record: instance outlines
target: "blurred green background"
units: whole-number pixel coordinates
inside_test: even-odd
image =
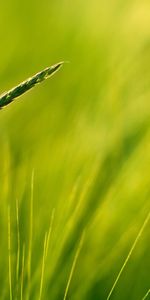
[[[21,290],[25,299],[47,299],[58,300],[62,299],[79,300],[106,300],[112,286],[149,211],[150,197],[150,4],[148,0],[72,1],[9,0],[1,2],[0,33],[1,46],[0,73],[0,88],[2,92],[11,88],[23,80],[46,67],[63,60],[70,61],[53,77],[23,96],[17,101],[0,112],[0,229],[1,236],[0,257],[0,299],[21,299]],[[150,287],[150,241],[149,223],[147,224],[111,296],[115,300],[135,299],[142,300]],[[51,223],[50,228],[49,250],[43,266],[43,276],[41,278],[44,241],[44,237]],[[19,204],[19,230],[17,226],[16,198]],[[31,216],[32,198],[32,177],[34,169],[33,192],[33,216]],[[67,285],[72,267],[73,273],[67,290]],[[10,250],[8,251],[9,238],[8,231],[10,226]],[[8,220],[8,210],[10,206],[10,224]],[[23,251],[24,253],[24,272],[23,269]]]

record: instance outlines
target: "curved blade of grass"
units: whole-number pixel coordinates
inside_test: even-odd
[[[76,265],[81,249],[83,244],[85,233],[85,231],[83,231],[80,239],[78,247],[76,251],[74,259],[72,264],[71,269],[67,283],[63,300],[66,300],[67,298],[68,292],[70,285],[73,275]]]
[[[24,280],[24,268],[25,254],[25,245],[23,245],[22,261],[22,265],[21,276],[21,289],[20,293],[21,291],[20,300],[23,300],[23,294]]]
[[[57,71],[59,70],[63,63],[64,62],[60,62],[56,64],[43,70],[31,77],[21,83],[7,92],[6,92],[1,95],[0,96],[0,109],[9,104],[16,98],[17,98],[35,86],[45,80],[51,76]]]
[[[142,299],[142,300],[146,300],[150,293],[150,288],[146,293]]]
[[[106,299],[107,300],[109,300],[111,298],[112,294],[113,293],[120,278],[129,260],[138,242],[143,233],[144,230],[150,220],[150,211],[149,211],[147,216],[144,221],[144,222],[141,227],[134,241],[126,258],[118,274],[110,291]],[[146,296],[147,298],[147,295]]]
[[[43,256],[42,261],[42,269],[41,274],[40,287],[39,300],[43,299],[42,298],[43,287],[44,275],[45,267],[46,259],[46,255],[47,241],[47,232],[46,232],[44,240]]]
[[[31,269],[32,253],[32,244],[33,240],[32,242],[33,236],[33,209],[34,187],[34,169],[33,169],[31,177],[31,189],[30,206],[30,218],[29,225],[30,223],[29,228],[29,241],[28,258],[27,267],[29,268],[27,270],[28,274],[27,272],[28,280],[28,292],[27,299],[29,299],[30,290],[31,276]]]
[[[13,299],[12,292],[12,275],[11,260],[11,228],[10,213],[10,206],[8,206],[8,258],[9,274],[9,299],[11,300]]]

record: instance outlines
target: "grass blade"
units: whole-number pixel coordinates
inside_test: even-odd
[[[109,300],[110,299],[115,288],[127,264],[132,254],[132,253],[134,250],[140,238],[143,233],[144,230],[150,219],[150,211],[147,216],[144,221],[144,222],[139,231],[131,248],[121,268],[118,274],[110,291],[108,295],[106,300]]]
[[[11,231],[10,216],[10,207],[8,207],[8,256],[9,272],[9,290],[10,300],[12,300],[12,277],[11,262]]]
[[[46,256],[47,258],[49,244],[52,231],[53,221],[54,221],[55,209],[53,209],[52,212],[50,220],[50,223],[48,232],[47,237],[46,252]]]
[[[22,263],[21,278],[21,291],[20,300],[23,300],[23,291],[24,277],[24,267],[25,253],[25,245],[23,245],[23,250],[22,259]]]
[[[60,62],[50,67],[48,67],[31,77],[21,83],[7,92],[3,93],[0,97],[0,109],[9,104],[16,98],[17,98],[35,86],[45,80],[51,76],[57,71],[59,70],[63,63],[64,62]]]
[[[70,285],[73,275],[76,265],[78,258],[83,244],[85,232],[84,230],[83,232],[80,239],[78,247],[76,251],[72,265],[69,276],[66,287],[63,300],[66,300],[67,298],[68,292]]]
[[[31,182],[31,191],[30,208],[30,221],[29,225],[30,223],[29,232],[29,247],[27,268],[28,272],[27,270],[28,276],[28,297],[26,298],[29,298],[30,290],[31,273],[31,267],[32,251],[32,247],[33,231],[33,198],[34,182],[34,170],[32,171]]]
[[[40,285],[39,300],[43,299],[42,298],[43,287],[44,277],[45,265],[46,259],[46,255],[47,241],[47,233],[45,234],[44,243],[43,254],[42,261],[42,265],[41,276]]]
[[[146,293],[142,299],[142,300],[146,300],[150,293],[150,288]]]
[[[20,256],[20,236],[19,221],[19,210],[18,199],[16,199],[16,215],[17,231],[17,250],[16,265],[16,279],[17,293],[17,297],[18,299],[18,295],[19,281],[19,272]]]

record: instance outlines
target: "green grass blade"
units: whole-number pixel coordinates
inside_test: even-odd
[[[111,298],[112,294],[114,291],[122,273],[124,270],[132,254],[132,253],[134,250],[140,238],[141,237],[146,226],[150,220],[150,212],[149,210],[147,217],[145,219],[143,224],[138,233],[130,250],[120,270],[110,291],[108,295],[106,300],[109,300]]]
[[[29,223],[30,221],[29,230],[29,241],[28,258],[27,266],[28,270],[27,268],[28,280],[28,294],[27,299],[29,299],[30,291],[31,275],[31,268],[32,252],[32,247],[33,231],[33,201],[34,185],[34,170],[33,168],[31,179],[31,190],[30,207],[30,216]]]
[[[65,291],[63,300],[66,300],[67,298],[68,292],[70,285],[74,272],[78,258],[83,244],[85,233],[85,231],[83,231],[80,239],[79,244],[76,251],[73,261],[71,268],[71,269],[67,283]]]
[[[25,245],[23,245],[22,261],[22,265],[21,276],[21,291],[20,300],[23,300],[23,291],[24,277],[24,267],[25,253]]]
[[[44,240],[43,254],[42,261],[42,265],[41,276],[40,285],[39,300],[43,299],[42,298],[43,287],[44,277],[45,266],[46,260],[46,252],[48,239],[47,241],[47,232],[46,232]]]
[[[17,289],[16,293],[17,293],[16,299],[18,299],[18,295],[19,283],[19,274],[20,258],[20,235],[19,220],[19,208],[18,199],[16,199],[16,219],[17,235],[17,248],[16,263],[16,285]]]
[[[8,256],[9,272],[9,299],[12,300],[13,296],[12,298],[12,275],[11,260],[11,229],[10,214],[10,208],[8,205]]]
[[[21,83],[7,92],[3,93],[0,97],[0,109],[9,104],[16,98],[17,98],[35,86],[43,81],[47,79],[51,76],[57,71],[59,70],[63,63],[64,62],[60,62],[56,64],[43,70],[31,77]]]
[[[150,288],[146,293],[142,299],[142,300],[146,300],[150,293]]]

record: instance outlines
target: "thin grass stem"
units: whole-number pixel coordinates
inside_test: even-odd
[[[8,256],[9,272],[9,290],[10,300],[12,300],[12,277],[11,262],[11,229],[10,214],[10,206],[8,206]]]
[[[43,250],[42,265],[41,276],[40,285],[39,300],[43,299],[42,298],[43,287],[44,277],[45,266],[46,256],[47,241],[47,232],[46,232],[44,240],[44,246]]]
[[[142,299],[142,300],[146,300],[150,293],[150,288],[146,293]]]
[[[25,245],[23,245],[22,261],[22,265],[21,276],[21,284],[20,295],[20,299],[23,300],[23,292],[24,278],[24,268],[25,254]]]
[[[68,293],[71,282],[74,272],[77,262],[81,249],[83,244],[85,232],[83,230],[83,232],[80,239],[79,244],[76,251],[73,261],[70,272],[67,283],[65,291],[63,300],[66,300],[67,298]]]
[[[46,256],[47,258],[49,244],[52,231],[53,221],[54,221],[55,209],[53,209],[52,212],[50,220],[50,223],[47,237],[46,252]]]
[[[17,255],[16,270],[16,277],[17,293],[17,297],[18,299],[18,295],[19,281],[19,273],[20,257],[20,237],[19,222],[19,210],[18,199],[16,199],[16,215],[17,231]]]
[[[29,232],[29,242],[28,263],[27,269],[28,277],[28,299],[29,297],[30,289],[31,273],[31,267],[32,251],[32,247],[33,231],[33,200],[34,184],[34,170],[32,171],[31,182],[31,190],[30,207],[30,218],[29,225],[30,223],[29,227],[30,225]]]
[[[113,293],[120,278],[120,277],[122,274],[132,254],[132,253],[134,250],[144,230],[150,219],[150,212],[149,212],[144,221],[144,222],[141,227],[135,239],[133,245],[132,243],[132,247],[131,247],[129,252],[120,270],[118,274],[110,291],[106,299],[107,300],[109,300],[111,298],[112,294]]]

